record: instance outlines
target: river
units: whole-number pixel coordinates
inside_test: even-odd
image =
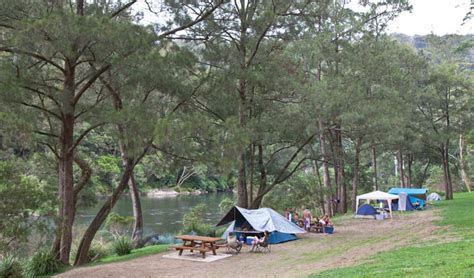
[[[144,221],[144,235],[155,233],[162,234],[174,234],[179,233],[183,226],[182,223],[183,215],[195,206],[201,203],[206,203],[206,217],[202,221],[209,224],[216,224],[222,218],[224,213],[219,210],[219,205],[222,200],[227,197],[233,197],[232,193],[209,193],[211,194],[193,195],[182,195],[161,197],[159,198],[141,197],[141,201]],[[104,202],[100,200],[97,205],[93,207],[79,209],[76,219],[76,225],[80,226],[89,224]],[[124,216],[133,216],[132,209],[131,198],[123,196],[116,204],[113,211]]]

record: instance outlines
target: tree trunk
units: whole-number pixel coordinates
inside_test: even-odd
[[[461,176],[464,183],[468,192],[471,192],[472,189],[470,179],[465,167],[464,154],[465,143],[463,134],[460,134],[459,141],[459,156],[460,166]]]
[[[319,194],[320,199],[322,214],[325,215],[326,213],[325,205],[324,192],[324,187],[322,181],[321,183],[321,178],[319,170],[319,165],[318,167],[317,161],[313,160],[312,166],[313,168],[313,172],[315,173],[318,180],[319,188],[320,196]]]
[[[428,171],[431,161],[430,158],[425,166],[425,169],[424,169],[422,177],[420,182],[419,187],[422,188],[426,180]]]
[[[412,182],[412,166],[414,159],[414,158],[412,154],[408,154],[407,157],[407,177],[406,184],[407,188],[411,188],[413,187]]]
[[[101,226],[104,222],[119,198],[127,186],[131,175],[132,175],[135,164],[134,159],[126,157],[124,164],[124,168],[121,179],[119,184],[110,197],[106,201],[89,226],[85,232],[80,242],[74,265],[81,265],[88,262],[88,252],[93,239],[94,239],[95,235]]]
[[[344,159],[344,152],[342,142],[342,137],[341,126],[338,122],[335,129],[335,142],[334,146],[335,152],[335,156],[334,161],[337,166],[335,170],[337,191],[337,210],[339,213],[343,213],[347,212],[347,190],[345,182]]]
[[[80,16],[84,15],[84,0],[77,0],[76,3],[76,11],[77,15],[82,15]]]
[[[376,151],[376,147],[377,146],[373,145],[371,147],[372,169],[373,173],[372,179],[373,185],[373,190],[377,190],[379,189],[378,186],[377,167],[377,160]]]
[[[92,174],[92,170],[90,166],[86,161],[81,159],[75,154],[74,161],[81,169],[81,176],[79,181],[74,187],[74,207],[76,207],[78,199],[78,195],[82,189],[87,183],[89,181]],[[61,246],[61,223],[56,223],[55,236],[53,243],[53,247],[52,249],[53,253],[57,254],[57,258],[59,261],[59,255]]]
[[[61,132],[59,139],[60,143],[59,168],[59,183],[60,205],[60,221],[61,221],[59,257],[61,263],[68,265],[72,241],[72,229],[75,215],[74,186],[73,182],[74,146],[74,133],[75,119],[73,102],[75,90],[75,70],[73,66],[74,62],[70,62],[66,60],[64,85],[62,104],[63,115]]]
[[[245,156],[243,152],[244,151],[242,151],[238,159],[238,169],[237,190],[237,205],[243,208],[247,208],[248,207],[247,190],[246,180],[245,163]]]
[[[258,191],[256,196],[257,196],[253,201],[250,206],[251,209],[255,209],[259,208],[263,200],[263,192],[265,191],[267,184],[267,176],[265,168],[263,162],[263,146],[260,144],[258,144],[258,163],[260,174]]]
[[[352,182],[352,199],[351,197],[352,203],[352,210],[354,213],[357,209],[356,205],[357,191],[360,175],[360,152],[361,140],[362,139],[358,138],[355,144],[354,168],[354,174]]]
[[[240,153],[238,157],[238,169],[237,192],[237,205],[244,208],[248,207],[247,179],[246,174],[246,167],[245,148],[243,144],[240,148]],[[239,90],[240,97],[239,114],[239,123],[242,130],[245,128],[246,122],[246,117],[245,113],[246,107],[246,82],[243,80],[241,80]]]
[[[142,241],[143,231],[143,218],[140,197],[138,187],[133,173],[132,173],[128,182],[131,200],[132,200],[132,205],[134,218],[134,222],[132,236],[132,240],[134,247],[138,247],[139,243]]]
[[[327,207],[326,211],[330,216],[334,216],[334,212],[332,208],[333,195],[333,191],[330,179],[330,176],[328,162],[328,158],[326,150],[326,143],[324,135],[324,128],[323,121],[320,119],[318,122],[319,128],[320,134],[319,132],[320,146],[321,155],[323,162],[322,161],[323,171],[323,182],[328,192],[327,199]]]
[[[453,189],[451,175],[450,171],[449,156],[449,139],[446,139],[446,141],[443,148],[443,162],[445,169],[445,179],[446,199],[448,200],[453,199]],[[445,93],[445,111],[446,126],[449,132],[450,128],[450,119],[449,106],[450,92],[450,88],[448,87]]]
[[[400,185],[401,188],[405,188],[405,179],[403,165],[403,155],[401,150],[399,149],[398,148],[397,155],[398,167],[399,171]]]
[[[255,150],[255,146],[252,142],[252,144],[250,144],[250,154],[249,169],[250,173],[249,182],[249,192],[248,203],[251,204],[253,203],[254,195],[253,197],[254,190],[253,186],[254,182],[254,170]]]
[[[448,200],[453,199],[452,184],[450,169],[449,160],[449,140],[447,140],[447,142],[443,145],[442,150],[442,156],[444,176],[445,188],[445,195],[446,195],[445,199]]]

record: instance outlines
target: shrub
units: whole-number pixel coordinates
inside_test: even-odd
[[[132,243],[130,239],[127,237],[123,236],[118,238],[117,239],[114,244],[114,250],[117,255],[121,256],[126,255],[131,253],[132,247]]]
[[[108,246],[104,243],[99,241],[94,241],[91,246],[88,252],[88,258],[91,262],[103,257],[107,256],[109,254],[109,250]]]
[[[113,235],[117,237],[122,237],[126,235],[128,233],[132,226],[134,219],[132,216],[123,216],[117,213],[113,212],[111,213],[110,213],[106,220],[105,224],[105,228]]]
[[[23,277],[22,270],[21,261],[20,263],[19,259],[11,255],[6,255],[0,262],[0,277],[18,278]]]
[[[232,198],[226,197],[220,202],[219,207],[220,211],[224,213],[225,213],[231,209],[235,204],[235,202]]]
[[[158,240],[157,244],[176,244],[182,242],[174,237],[176,236],[172,234],[162,234],[164,235],[160,235]]]
[[[187,213],[183,217],[183,223],[184,229],[180,232],[185,233],[194,233],[198,235],[205,236],[212,236],[214,233],[214,227],[208,224],[202,223],[202,220],[205,219],[206,205],[204,204],[198,204]]]
[[[27,277],[34,277],[46,275],[53,273],[58,271],[60,267],[60,262],[56,258],[55,254],[51,250],[45,249],[41,249],[32,256],[26,265],[25,273]]]

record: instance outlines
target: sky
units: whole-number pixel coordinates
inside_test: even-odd
[[[474,18],[462,25],[463,19],[469,11],[471,5],[474,6],[474,0],[408,0],[413,7],[412,12],[404,12],[395,19],[389,24],[388,33],[403,33],[409,35],[424,35],[432,33],[437,35],[454,34],[474,34]],[[145,12],[145,17],[142,23],[150,23],[156,20],[156,16],[151,14],[147,13],[147,7],[143,0],[139,0],[134,8]],[[351,4],[357,2],[357,0],[352,0]]]
[[[453,34],[474,34],[473,25],[474,27],[474,18],[467,22],[461,26],[463,19],[469,10],[472,0],[408,0],[413,7],[412,12],[405,12],[400,15],[389,25],[388,33],[392,33],[395,32],[410,35],[423,35],[433,33],[438,35]]]

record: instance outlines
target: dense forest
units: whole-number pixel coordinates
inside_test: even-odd
[[[345,1],[234,1],[214,0],[192,1],[146,1],[144,8],[135,1],[67,0],[2,0],[0,7],[0,257],[27,245],[33,233],[43,236],[35,244],[46,246],[61,263],[79,265],[88,262],[91,244],[119,198],[126,193],[132,198],[134,219],[131,239],[136,247],[143,243],[143,221],[140,200],[142,194],[154,189],[217,191],[236,191],[234,204],[246,208],[268,206],[279,209],[304,206],[331,215],[354,211],[356,195],[376,189],[386,190],[390,187],[427,187],[442,194],[448,201],[456,191],[471,191],[474,162],[473,80],[474,52],[472,36],[448,35],[440,37],[435,35],[410,37],[400,34],[388,35],[385,29],[391,20],[411,7],[407,1],[360,1],[360,11],[351,10]],[[72,233],[77,207],[104,204],[86,230],[80,235]]]

